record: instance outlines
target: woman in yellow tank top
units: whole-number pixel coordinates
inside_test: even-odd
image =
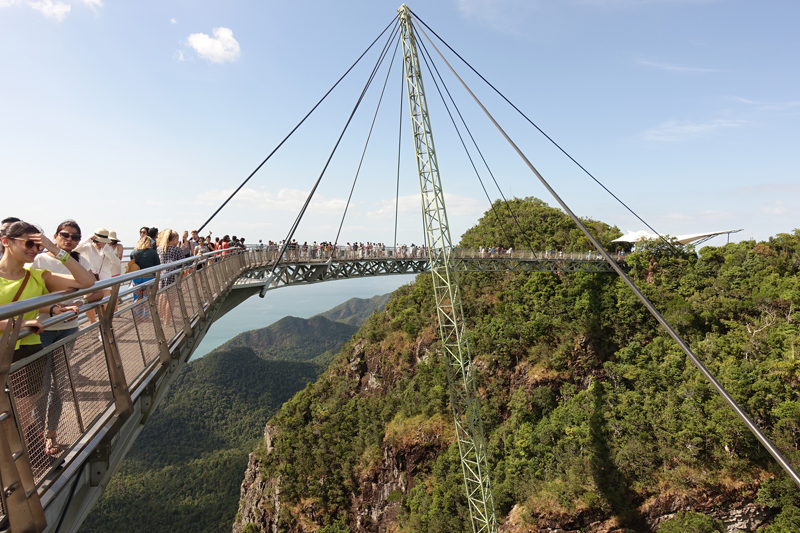
[[[0,261],[0,306],[11,303],[21,286],[25,287],[15,300],[19,301],[56,291],[89,288],[94,284],[94,277],[67,253],[61,250],[36,227],[23,221],[11,223],[0,235],[0,241],[5,251]],[[25,268],[25,263],[31,263],[43,248],[52,253],[63,262],[70,272],[71,276],[53,273],[48,270]],[[38,335],[43,329],[41,322],[37,321],[38,309],[23,315],[24,321],[21,327],[34,330],[35,334],[24,338],[17,343],[16,350],[23,346],[39,345]],[[0,334],[12,323],[13,319],[0,320]]]

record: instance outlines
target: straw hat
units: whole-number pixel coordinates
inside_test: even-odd
[[[99,228],[94,231],[93,240],[103,243],[109,243],[112,241],[109,237],[109,231],[104,228]]]
[[[110,231],[108,235],[109,239],[113,242],[114,241],[119,242],[119,240],[115,231]]]

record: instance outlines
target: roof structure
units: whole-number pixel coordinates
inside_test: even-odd
[[[714,232],[687,234],[673,237],[678,243],[683,245],[691,243],[697,244],[701,244],[719,235],[730,234],[743,231],[743,229],[737,229],[733,230],[727,230]],[[611,242],[635,243],[646,240],[656,239],[660,236],[644,231],[640,231],[634,232],[627,230],[627,234]]]

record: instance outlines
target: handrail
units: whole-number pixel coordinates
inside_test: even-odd
[[[181,266],[186,264],[198,262],[198,258],[207,258],[216,256],[232,250],[221,250],[198,256],[194,256],[173,262],[127,273],[97,282],[87,289],[72,289],[65,291],[58,291],[45,295],[24,300],[10,304],[0,305],[0,320],[16,316],[61,302],[69,298],[75,298],[119,285],[142,277],[146,277],[165,270],[177,270],[176,266]]]
[[[88,289],[60,291],[10,304],[0,305],[0,320],[20,315],[36,309],[45,308],[68,299],[75,298],[126,283],[138,278],[145,277],[167,270],[177,270],[176,267],[204,261],[227,254],[256,252],[268,256],[272,254],[278,255],[276,251],[268,249],[268,245],[249,245],[244,249],[235,249],[219,250],[198,256],[194,256],[177,261],[140,270],[97,282]],[[323,251],[314,258],[310,258],[311,251],[302,252],[299,248],[286,255],[280,263],[315,262],[323,262],[332,258],[342,260],[391,259],[427,259],[417,246],[416,253],[412,255],[410,246],[399,256],[395,247],[388,247],[384,250],[366,252],[359,251],[348,251],[340,246],[333,250]],[[595,252],[582,251],[554,252],[543,251],[481,252],[477,249],[457,248],[453,252],[456,258],[469,259],[534,259],[550,261],[558,260],[604,262],[603,257],[597,257]],[[103,301],[91,303],[95,307],[102,305]],[[273,261],[266,257],[265,261]],[[130,289],[127,294],[135,291]]]

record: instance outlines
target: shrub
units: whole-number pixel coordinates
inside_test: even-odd
[[[673,518],[664,523],[658,531],[658,533],[726,533],[726,529],[721,521],[700,513],[692,511],[679,511]]]

